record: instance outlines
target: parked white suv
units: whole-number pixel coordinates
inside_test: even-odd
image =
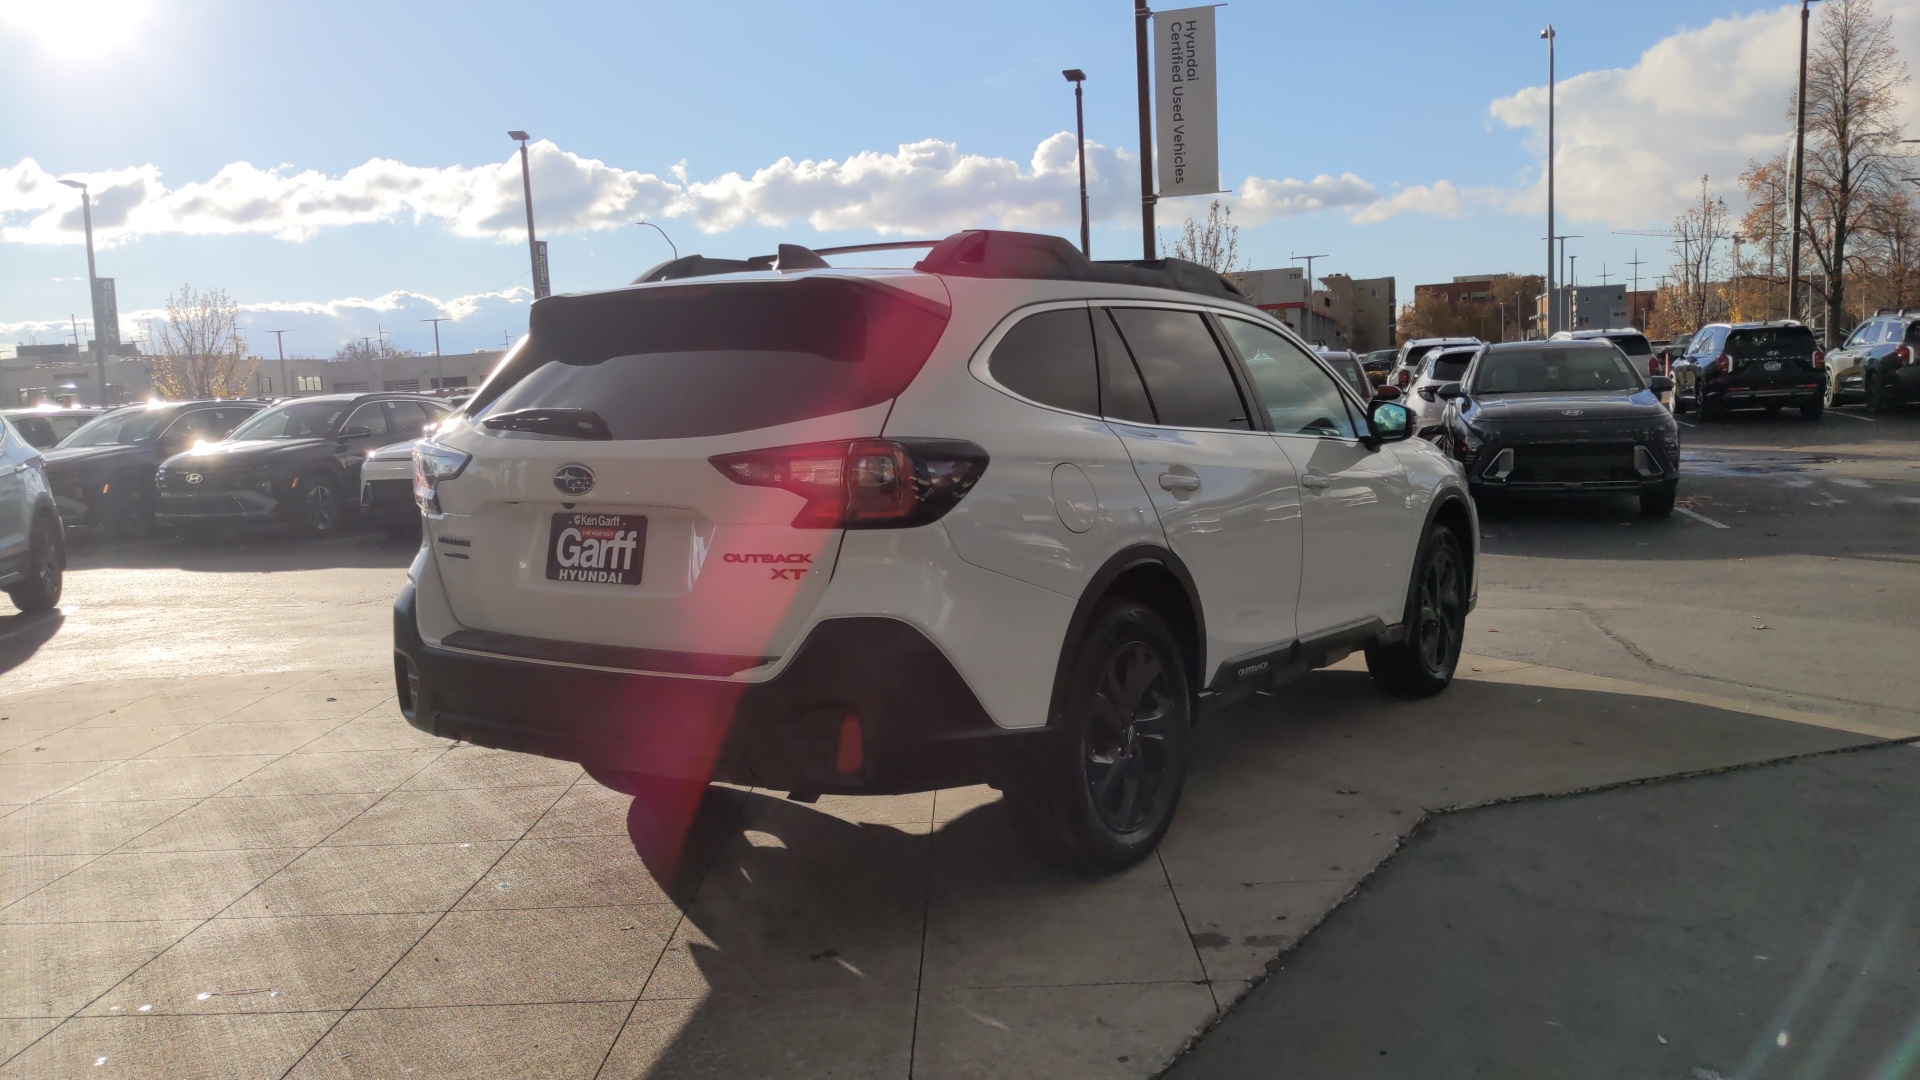
[[[634,287],[536,301],[528,335],[459,415],[415,449],[427,540],[394,611],[400,705],[413,725],[445,737],[574,760],[615,790],[652,793],[659,777],[752,784],[795,794],[907,792],[983,782],[1002,787],[1039,850],[1070,867],[1109,871],[1144,857],[1167,828],[1185,780],[1191,724],[1206,711],[1363,648],[1378,684],[1399,695],[1432,695],[1450,683],[1475,590],[1478,525],[1458,466],[1412,434],[1401,404],[1362,401],[1287,329],[1192,263],[1094,264],[1057,237],[975,230],[941,240],[912,270],[835,270],[805,248],[750,262],[685,257],[652,270]]]
[[[1469,345],[1446,346],[1429,350],[1415,363],[1403,400],[1412,414],[1412,425],[1416,435],[1428,438],[1442,430],[1448,401],[1436,396],[1440,387],[1461,381],[1473,360],[1486,346],[1476,343]]]

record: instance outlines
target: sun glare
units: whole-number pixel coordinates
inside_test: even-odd
[[[121,48],[132,40],[151,4],[151,0],[0,0],[0,26],[24,33],[53,54],[65,57],[108,54]]]

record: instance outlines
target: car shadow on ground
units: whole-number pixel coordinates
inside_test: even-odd
[[[318,540],[297,536],[283,529],[258,529],[190,534],[164,533],[141,539],[123,540],[88,530],[70,531],[67,537],[68,570],[157,568],[207,572],[256,572],[348,568],[406,568],[420,547],[419,537],[390,538],[379,530],[351,527],[340,535]]]
[[[1060,1075],[1110,1071],[1114,1052],[1168,1056],[1214,1013],[1168,1015],[1129,1032],[1108,1022],[1127,1001],[1206,990],[1223,1007],[1389,856],[1427,813],[1540,794],[1560,794],[1873,742],[1873,738],[1662,698],[1467,680],[1440,698],[1410,703],[1382,696],[1361,671],[1323,671],[1208,722],[1176,825],[1155,857],[1113,878],[1083,879],[1051,869],[1026,854],[1003,803],[993,801],[916,822],[864,822],[760,792],[712,788],[678,849],[678,872],[658,879],[684,917],[609,1062],[610,1075],[905,1075],[908,1055],[924,1067],[978,1065],[989,1074]],[[651,812],[637,802],[628,814],[628,835],[648,868],[663,867],[662,840]]]
[[[0,616],[0,675],[11,671],[27,661],[58,634],[64,622],[64,615],[57,609],[53,611],[36,614],[21,613],[8,616]]]

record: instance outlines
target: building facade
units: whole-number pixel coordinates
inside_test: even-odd
[[[1338,297],[1330,290],[1309,291],[1304,272],[1299,266],[1265,270],[1252,270],[1236,275],[1235,280],[1250,303],[1285,322],[1310,343],[1337,349],[1349,348],[1351,339],[1348,323]]]
[[[1362,352],[1392,348],[1397,342],[1397,320],[1398,310],[1395,281],[1392,277],[1353,279],[1346,275],[1334,274],[1321,279],[1334,300],[1331,310],[1344,313],[1349,336],[1348,348]]]

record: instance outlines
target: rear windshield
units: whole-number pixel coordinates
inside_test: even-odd
[[[1811,356],[1815,349],[1815,339],[1811,330],[1804,326],[1784,326],[1735,329],[1730,332],[1725,351],[1736,359],[1777,356]]]
[[[1639,376],[1620,352],[1609,346],[1597,343],[1573,348],[1543,348],[1490,351],[1482,356],[1471,390],[1476,395],[1519,393],[1613,392],[1636,390],[1642,386]]]
[[[1432,364],[1432,376],[1437,380],[1449,382],[1459,381],[1464,375],[1474,355],[1471,351],[1446,354],[1435,357]]]
[[[1648,339],[1642,335],[1635,334],[1631,335],[1609,335],[1606,339],[1618,347],[1630,357],[1648,357],[1652,355],[1652,346]]]
[[[615,441],[706,437],[775,426],[872,406],[897,396],[916,376],[947,325],[948,308],[890,287],[843,279],[803,278],[789,281],[685,284],[544,300],[534,308],[527,342],[502,373],[505,390],[489,389],[473,411],[482,422],[527,410],[580,410],[594,412]],[[491,434],[542,439],[550,435],[492,427]]]

